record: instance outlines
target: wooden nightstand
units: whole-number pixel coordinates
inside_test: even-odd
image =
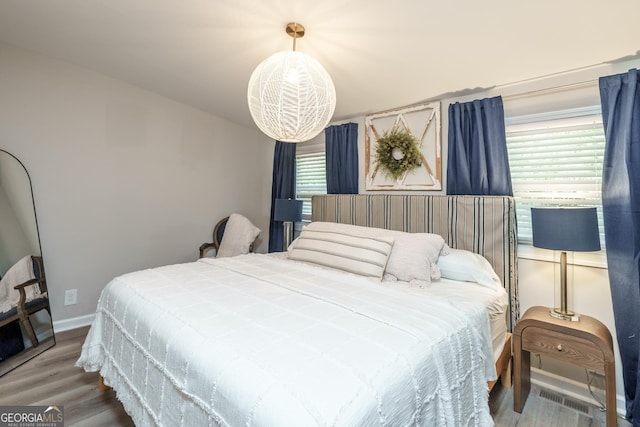
[[[550,316],[548,307],[531,307],[522,317],[516,326],[513,334],[514,350],[514,409],[517,413],[522,411],[530,390],[530,352],[538,353],[570,362],[595,371],[604,373],[605,377],[606,406],[607,410],[606,419],[608,427],[617,426],[616,401],[615,368],[612,337],[608,329],[599,321],[583,314],[577,322],[558,319]]]

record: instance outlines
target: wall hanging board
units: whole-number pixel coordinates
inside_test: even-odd
[[[442,160],[440,102],[432,102],[373,114],[365,117],[365,162],[366,190],[442,190]],[[395,179],[390,172],[394,165],[385,166],[385,162],[402,161],[407,158],[402,149],[394,148],[393,143],[389,144],[389,139],[385,137],[385,133],[390,134],[395,131],[402,133],[406,131],[412,135],[414,139],[419,159],[419,165],[410,167]],[[385,160],[377,154],[378,148],[389,154]],[[380,148],[378,141],[382,141]]]

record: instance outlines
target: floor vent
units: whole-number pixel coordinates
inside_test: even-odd
[[[555,393],[545,389],[540,389],[539,392],[539,396],[542,398],[562,405],[564,399],[562,395]]]
[[[591,416],[592,414],[592,406],[587,403],[567,397],[557,393],[544,389],[539,389],[538,394],[539,397],[574,410],[581,413]]]

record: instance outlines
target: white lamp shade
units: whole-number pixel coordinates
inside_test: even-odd
[[[293,51],[283,51],[275,54],[261,62],[254,71],[249,81],[247,95],[249,108],[253,119],[262,132],[274,139],[284,142],[302,142],[311,139],[317,135],[326,127],[334,113],[336,100],[335,88],[331,78],[319,62],[304,53]]]

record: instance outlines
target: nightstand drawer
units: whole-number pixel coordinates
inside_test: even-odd
[[[591,341],[578,337],[576,337],[554,331],[531,326],[526,328],[522,332],[522,349],[530,352],[544,354],[568,361],[579,365],[599,371],[603,371],[604,367],[604,356],[599,348]]]

